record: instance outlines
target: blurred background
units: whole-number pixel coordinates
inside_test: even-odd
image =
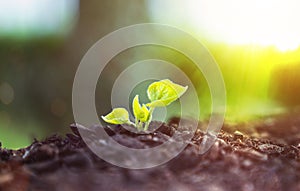
[[[91,0],[87,1],[71,0],[0,0],[0,139],[2,146],[10,148],[17,148],[29,145],[34,137],[39,139],[53,133],[63,134],[68,131],[69,124],[73,122],[71,101],[73,80],[77,68],[83,56],[92,45],[103,36],[119,28],[137,23],[154,22],[172,25],[188,32],[201,41],[209,50],[216,60],[223,74],[227,91],[227,107],[226,120],[235,122],[252,120],[275,114],[299,110],[300,100],[300,29],[299,22],[300,14],[297,9],[300,5],[297,0],[261,0],[188,0],[184,1],[178,0]],[[189,75],[198,92],[201,109],[201,115],[199,119],[203,120],[209,117],[211,104],[209,89],[200,71],[196,71],[192,63],[183,56],[171,50],[161,47],[145,47],[128,49],[115,57],[107,69],[106,75],[102,77],[107,81],[107,86],[97,88],[97,107],[102,108],[107,112],[110,105],[107,101],[103,104],[101,95],[110,93],[109,86],[123,69],[118,66],[124,62],[132,63],[142,59],[151,58],[164,59],[175,64]]]

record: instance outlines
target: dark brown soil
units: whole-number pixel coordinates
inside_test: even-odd
[[[165,164],[154,168],[143,170],[129,170],[112,165],[99,158],[90,151],[80,137],[76,125],[71,125],[72,133],[63,138],[55,135],[50,137],[43,141],[35,141],[26,148],[18,150],[8,150],[0,147],[0,190],[7,191],[70,191],[101,191],[162,191],[195,191],[199,190],[210,191],[300,191],[300,117],[297,113],[288,115],[273,117],[249,124],[232,124],[224,126],[212,148],[202,156],[197,153],[204,134],[201,130],[206,124],[200,124],[199,129],[186,149],[176,158]],[[168,124],[164,124],[153,133],[146,135],[131,133],[119,126],[113,129],[105,127],[109,135],[122,144],[130,147],[139,148],[153,147],[163,143],[176,131],[178,119],[173,119]],[[104,127],[97,126],[85,131],[90,131]],[[155,121],[152,126],[156,125]]]

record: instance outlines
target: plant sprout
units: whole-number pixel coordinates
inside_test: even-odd
[[[113,109],[111,113],[110,113],[105,116],[101,116],[104,121],[108,123],[115,124],[127,124],[132,125],[141,131],[142,130],[147,131],[150,123],[152,119],[152,115],[155,108],[159,107],[163,107],[167,106],[182,96],[186,91],[188,87],[186,85],[185,87],[172,82],[168,79],[155,82],[149,85],[147,91],[147,95],[150,101],[149,103],[141,105],[139,101],[139,95],[136,95],[133,100],[132,106],[135,119],[135,124],[129,120],[129,115],[127,110],[123,108],[117,108]]]

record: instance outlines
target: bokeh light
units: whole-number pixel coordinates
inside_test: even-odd
[[[11,85],[5,82],[1,84],[0,85],[0,100],[2,103],[7,105],[11,103],[14,99],[14,90],[11,86]]]
[[[77,13],[79,4],[79,0],[13,0],[8,1],[0,1],[0,37],[23,38],[39,38],[45,36],[58,36],[65,35],[70,32],[77,19]]]

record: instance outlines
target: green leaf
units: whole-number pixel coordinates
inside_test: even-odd
[[[166,79],[156,82],[155,82],[149,85],[147,92],[148,98],[150,99],[151,103],[148,103],[147,106],[152,107],[161,107],[166,106],[173,102],[183,95],[186,91],[188,87],[186,85],[185,87],[174,83],[171,81],[167,79]]]
[[[126,109],[122,108],[117,108],[113,109],[113,111],[105,116],[101,116],[104,121],[108,123],[115,124],[122,124],[129,123],[127,124],[132,123],[129,120],[129,115]]]
[[[147,122],[150,118],[150,113],[145,104],[144,103],[142,107],[139,102],[139,97],[140,96],[136,95],[133,101],[132,108],[133,106],[133,112],[136,119],[141,122]]]

